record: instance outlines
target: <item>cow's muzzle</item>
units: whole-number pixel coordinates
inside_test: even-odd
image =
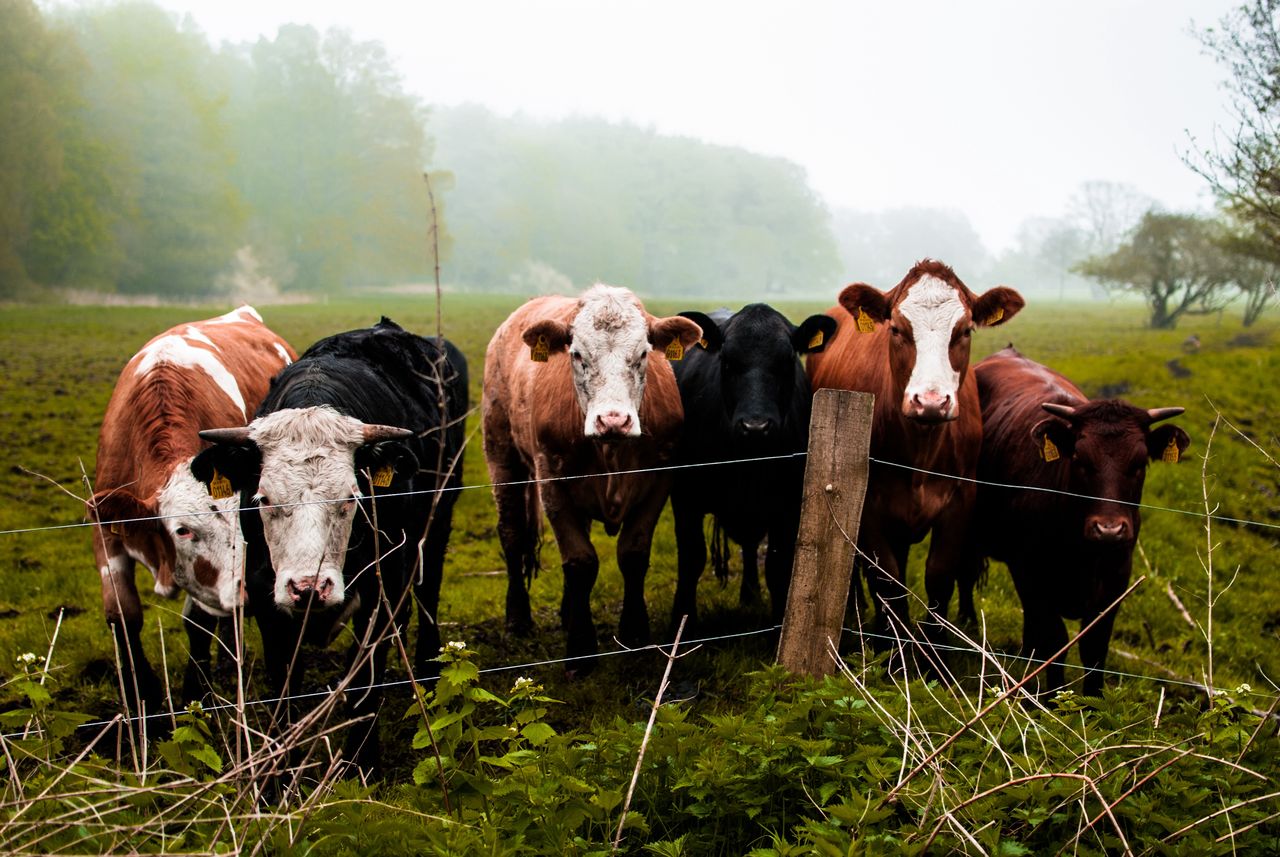
[[[335,602],[335,585],[332,576],[323,574],[307,577],[298,577],[287,579],[286,590],[291,603],[289,606],[295,609],[305,609],[309,602],[320,608],[332,606]]]
[[[940,423],[957,419],[958,411],[953,395],[934,392],[926,392],[911,395],[904,409],[905,416],[913,420],[924,423]]]
[[[1099,543],[1112,544],[1124,543],[1131,540],[1133,531],[1127,518],[1103,516],[1091,516],[1086,520],[1085,529],[1085,538],[1090,541]]]

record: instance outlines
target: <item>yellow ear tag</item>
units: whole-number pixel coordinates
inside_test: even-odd
[[[1003,319],[1004,315],[1004,311],[1002,307],[998,307],[983,323],[985,325],[994,325]]]
[[[1051,462],[1060,458],[1060,454],[1058,449],[1051,439],[1046,435],[1044,439],[1044,445],[1042,451],[1042,458],[1047,462]]]
[[[123,535],[123,527],[117,522],[112,522],[110,525],[109,530],[112,534],[117,535]]]
[[[808,349],[813,349],[822,345],[824,341],[824,334],[822,330],[818,330],[808,342]]]
[[[209,483],[209,491],[211,498],[217,500],[229,498],[233,495],[231,482],[228,478],[222,475],[215,469],[214,469],[212,478]]]
[[[393,468],[389,465],[384,465],[372,473],[371,480],[371,484],[375,487],[383,488],[388,487],[392,484],[393,472]]]
[[[708,344],[705,338],[700,339],[698,344],[704,349],[708,349]]]
[[[536,342],[531,348],[531,360],[535,362],[547,362],[549,357],[549,346],[545,336],[539,336]]]
[[[668,360],[673,361],[678,361],[682,360],[684,352],[684,348],[681,342],[677,339],[673,339],[668,345],[665,350],[665,355]]]
[[[1168,444],[1164,450],[1162,456],[1162,461],[1166,463],[1177,463],[1180,459],[1180,453],[1175,436],[1171,437]]]
[[[871,333],[875,331],[875,322],[866,312],[863,308],[859,307],[856,319],[857,328],[860,333]]]

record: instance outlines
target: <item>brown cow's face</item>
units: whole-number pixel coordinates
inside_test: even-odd
[[[1059,452],[1061,464],[1070,468],[1069,492],[1091,498],[1081,500],[1083,513],[1081,537],[1089,543],[1131,548],[1136,541],[1140,526],[1139,509],[1148,461],[1179,458],[1191,441],[1182,429],[1172,424],[1152,429],[1152,411],[1145,411],[1121,401],[1103,400],[1072,409],[1061,405],[1045,406],[1055,415],[1037,424],[1031,433],[1039,449],[1044,450],[1046,438]],[[1176,415],[1182,409],[1165,409],[1166,416]]]
[[[1000,286],[976,298],[947,266],[933,261],[918,264],[897,288],[886,294],[864,284],[849,285],[840,296],[840,303],[856,318],[863,312],[874,321],[887,324],[890,369],[899,394],[903,416],[919,423],[934,424],[955,420],[959,415],[959,390],[969,366],[971,334],[976,325],[998,325],[1010,319],[1024,304],[1015,291]]]

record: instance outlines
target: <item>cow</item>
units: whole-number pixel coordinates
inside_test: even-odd
[[[1047,659],[1067,643],[1064,616],[1087,625],[1126,590],[1141,522],[1140,503],[1148,461],[1178,462],[1191,442],[1186,432],[1175,424],[1153,425],[1183,413],[1183,407],[1143,409],[1118,399],[1090,400],[1066,377],[1027,358],[1010,346],[979,362],[974,369],[982,407],[984,434],[978,469],[978,510],[965,552],[978,563],[989,556],[1007,564],[1023,607],[1023,654]],[[1080,658],[1086,670],[1082,689],[1087,696],[1099,695],[1116,611],[1110,612],[1079,640]],[[1060,661],[1046,668],[1046,693],[1064,687],[1064,672]]]
[[[926,568],[926,589],[930,607],[944,616],[954,587],[954,576],[974,500],[976,475],[982,428],[977,386],[968,370],[972,330],[977,326],[999,325],[1011,319],[1025,304],[1020,294],[1000,285],[980,295],[972,293],[947,264],[926,258],[912,267],[898,285],[886,293],[862,282],[845,287],[829,314],[838,321],[838,334],[831,348],[809,357],[807,367],[812,387],[861,391],[875,394],[870,450],[871,461],[857,549],[876,608],[871,645],[888,649],[891,619],[900,623],[908,617],[905,575],[910,546],[933,532]],[[973,612],[971,605],[961,605],[961,614]],[[854,579],[851,594],[861,590]]]
[[[684,424],[678,462],[689,465],[805,453],[811,403],[810,385],[797,355],[820,352],[836,333],[836,321],[825,315],[810,316],[797,327],[774,308],[756,302],[734,313],[726,310],[680,313],[702,327],[702,344],[673,365],[684,411]],[[774,623],[781,622],[787,596],[799,519],[805,459],[796,457],[676,471],[671,497],[678,554],[678,577],[672,613],[673,624],[685,615],[697,620],[696,587],[707,558],[702,520],[709,514],[714,516],[716,530],[742,547],[743,569],[739,602],[746,607],[760,601],[757,558],[759,543],[767,537],[765,573]],[[713,551],[713,567],[722,580],[728,568],[723,551]]]
[[[676,360],[703,335],[697,324],[679,316],[657,318],[647,313],[638,298],[625,288],[596,284],[578,297],[538,296],[516,309],[496,331],[486,351],[482,405],[485,455],[494,488],[500,540],[508,573],[506,621],[513,633],[529,633],[533,628],[527,586],[538,566],[539,506],[544,509],[560,550],[564,577],[560,614],[568,656],[577,660],[569,673],[587,673],[598,647],[588,599],[600,566],[589,536],[592,521],[602,521],[609,535],[618,535],[617,560],[624,579],[624,599],[618,635],[627,644],[647,641],[650,627],[643,592],[653,531],[672,484],[670,472],[635,472],[667,464],[674,454],[684,413],[668,357]]]
[[[184,611],[191,652],[184,683],[183,697],[197,698],[207,682],[212,631],[219,617],[229,617],[242,603],[242,561],[236,499],[228,492],[211,495],[188,471],[192,459],[206,446],[196,434],[206,424],[244,425],[267,392],[271,377],[297,357],[290,345],[263,324],[260,314],[247,305],[216,318],[178,325],[151,339],[123,368],[109,401],[99,435],[93,495],[86,505],[87,518],[94,524],[93,549],[101,581],[104,612],[119,654],[125,706],[138,713],[158,713],[164,691],[141,645],[142,607],[134,576],[137,561],[152,570],[156,592],[166,598],[188,593]]]
[[[296,696],[303,686],[304,660],[292,667],[302,641],[326,642],[350,617],[355,637],[348,664],[360,664],[371,690],[352,692],[347,711],[356,718],[379,710],[389,633],[399,633],[407,626],[409,586],[413,583],[420,621],[414,672],[427,674],[440,650],[436,613],[453,508],[461,482],[461,455],[468,402],[467,366],[462,354],[450,341],[418,337],[384,317],[376,326],[322,338],[276,378],[249,426],[208,428],[199,434],[215,444],[194,460],[191,470],[206,485],[221,475],[242,495],[242,525],[247,543],[246,584],[251,608],[263,639],[265,665],[273,691]],[[376,723],[370,715],[348,732],[345,757],[368,772],[381,763]]]

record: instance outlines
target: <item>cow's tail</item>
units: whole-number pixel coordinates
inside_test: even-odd
[[[711,563],[716,578],[722,587],[726,585],[729,577],[729,559],[730,549],[729,540],[722,527],[717,517],[713,515],[712,520],[710,541]]]

